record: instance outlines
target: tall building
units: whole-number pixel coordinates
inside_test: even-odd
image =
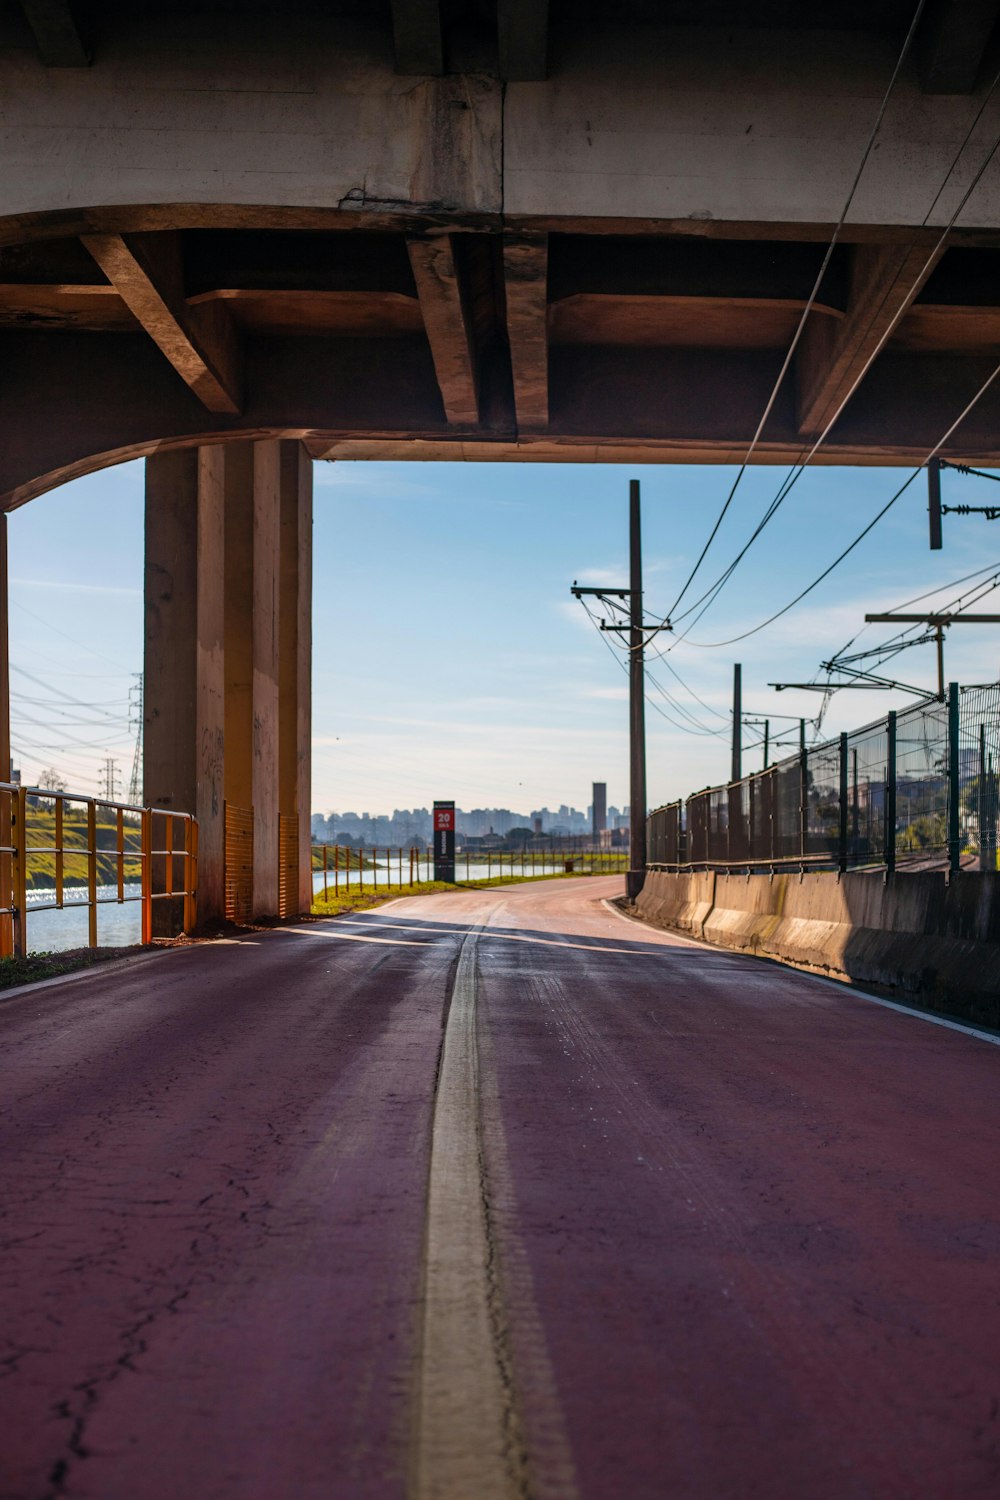
[[[592,794],[592,834],[596,842],[607,827],[607,792],[606,783],[593,783]]]

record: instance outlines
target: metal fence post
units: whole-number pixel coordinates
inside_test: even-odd
[[[800,856],[804,860],[808,851],[808,834],[809,820],[808,797],[808,750],[803,747],[800,751]]]
[[[152,942],[152,892],[153,876],[152,859],[153,837],[153,810],[146,808],[141,815],[141,941],[145,946]]]
[[[839,738],[839,868],[841,873],[845,873],[848,867],[848,734],[842,731]]]
[[[957,872],[961,866],[960,801],[959,727],[959,689],[957,683],[953,682],[948,684],[948,851],[950,872]]]
[[[883,842],[884,846],[884,857],[887,875],[894,874],[896,861],[896,711],[889,711],[887,718],[887,753]]]
[[[97,886],[98,882],[97,855],[96,806],[93,799],[87,801],[87,847],[88,913],[88,931],[89,947],[96,948],[98,944],[97,909]]]
[[[26,788],[20,786],[17,790],[13,822],[14,896],[13,943],[15,955],[21,957],[27,954],[27,816]]]
[[[183,930],[186,935],[193,933],[197,926],[198,851],[199,827],[196,819],[190,818],[185,821],[185,840],[183,920]]]

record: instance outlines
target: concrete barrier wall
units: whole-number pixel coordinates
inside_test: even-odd
[[[833,872],[752,876],[650,872],[635,905],[639,914],[655,925],[681,932],[723,948],[749,952],[843,980],[855,982],[910,1003],[943,1011],[983,1025],[1000,1026],[1000,878],[991,874],[963,873],[950,880],[940,871],[899,875],[886,882],[880,874],[851,873],[840,877]]]

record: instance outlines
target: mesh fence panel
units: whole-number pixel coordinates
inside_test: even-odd
[[[838,855],[840,842],[840,745],[838,741],[813,748],[806,755],[806,794],[805,855],[820,856],[834,857]]]
[[[847,735],[811,748],[737,783],[707,789],[650,815],[650,864],[743,865],[801,861],[855,867],[890,865],[919,869],[958,863],[994,872],[998,867],[998,822],[1000,818],[1000,684],[962,688],[958,694],[957,776],[952,776],[948,701],[927,700]],[[894,723],[894,776],[890,761],[890,722]]]
[[[883,724],[848,735],[848,861],[851,865],[883,862],[885,847],[885,822],[888,734]]]
[[[949,748],[948,739],[948,704],[935,702],[901,713],[897,721],[896,754],[896,850],[899,863],[914,865],[939,862],[948,850]]]
[[[959,731],[959,812],[960,836],[963,846],[971,852],[979,869],[989,871],[997,870],[998,780],[1000,776],[1000,685],[964,689],[960,696]]]
[[[680,842],[681,814],[682,803],[676,802],[655,810],[648,819],[647,836],[647,859],[650,864],[677,864],[680,860],[681,851]]]

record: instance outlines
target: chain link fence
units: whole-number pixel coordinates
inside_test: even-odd
[[[670,868],[771,869],[775,867],[921,869],[948,867],[997,870],[998,777],[1000,773],[1000,683],[962,687],[952,683],[945,701],[927,700],[856,731],[807,749],[739,782],[709,788],[650,813],[647,828],[649,866]]]

